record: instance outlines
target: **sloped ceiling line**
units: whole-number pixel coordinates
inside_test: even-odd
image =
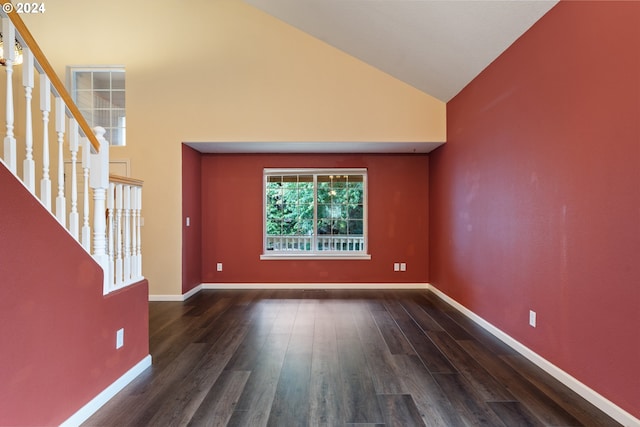
[[[244,0],[249,4],[339,49],[420,90],[445,102],[450,100],[538,20],[555,5],[558,1],[522,0],[483,1],[451,0],[446,1],[424,0]]]

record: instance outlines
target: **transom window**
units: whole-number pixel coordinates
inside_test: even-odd
[[[125,71],[122,67],[75,67],[68,67],[71,95],[83,116],[91,127],[100,126],[106,130],[105,138],[114,146],[126,146]]]
[[[366,169],[264,169],[264,257],[274,256],[351,257],[368,257],[367,252],[367,182]]]

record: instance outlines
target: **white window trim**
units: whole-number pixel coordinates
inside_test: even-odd
[[[126,79],[126,69],[124,65],[117,65],[71,65],[66,67],[67,79],[67,88],[75,103],[76,101],[77,83],[74,77],[75,72],[120,72],[124,73]],[[111,130],[115,129],[119,132],[121,132],[121,140],[119,144],[114,144],[114,141],[109,140],[110,145],[117,147],[126,147],[126,118],[122,124],[117,127],[108,126],[104,129],[110,128]],[[95,124],[90,124],[90,126],[95,127]],[[126,95],[126,85],[125,87],[125,97]],[[126,110],[126,100],[125,102],[125,112]],[[92,108],[92,112],[96,109]]]
[[[263,209],[263,246],[260,260],[302,260],[306,259],[317,260],[371,260],[371,255],[369,254],[368,241],[368,177],[366,168],[263,168],[263,187],[262,189],[263,201],[262,205]],[[364,251],[293,251],[282,251],[273,253],[266,250],[267,245],[266,216],[266,193],[267,177],[271,175],[306,175],[362,175],[364,188],[363,203],[364,208],[363,213],[363,223]],[[317,186],[314,186],[314,222],[317,222]]]

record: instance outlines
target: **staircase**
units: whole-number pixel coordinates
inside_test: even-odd
[[[3,163],[43,205],[104,270],[103,294],[107,294],[142,280],[141,223],[142,181],[109,175],[109,143],[104,139],[104,128],[91,129],[17,13],[2,13],[3,57],[0,61],[6,73],[5,109],[6,123]],[[16,50],[8,48],[14,39],[22,48],[23,63],[17,65]],[[21,73],[21,83],[15,84],[13,80],[19,80]],[[16,130],[15,123],[24,124]],[[21,105],[20,112],[15,105]]]
[[[142,273],[141,229],[142,181],[109,175],[109,144],[102,128],[91,129],[19,16],[14,12],[6,13],[8,0],[3,0],[1,29],[4,47],[0,60],[0,80],[6,75],[6,84],[0,83],[1,114],[5,119],[4,137],[0,145],[0,344],[0,426],[79,425],[151,364],[148,341],[148,283]],[[16,64],[14,40],[22,47],[23,64]]]

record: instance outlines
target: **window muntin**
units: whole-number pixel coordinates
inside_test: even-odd
[[[69,67],[68,71],[69,75],[71,96],[85,119],[91,127],[100,126],[106,130],[105,138],[114,146],[126,146],[125,70],[121,67]]]
[[[264,176],[265,187],[264,254],[268,255],[339,256],[367,255],[366,232],[366,201],[367,197],[366,176],[366,169],[304,169],[300,170],[274,169],[265,169]]]

